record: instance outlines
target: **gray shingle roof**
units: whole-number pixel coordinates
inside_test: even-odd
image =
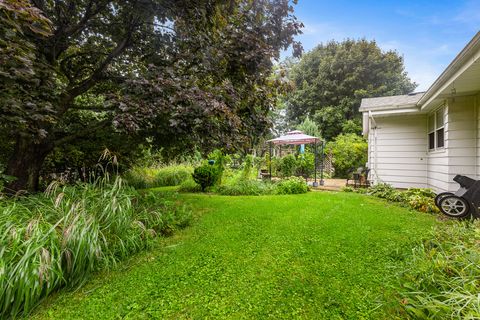
[[[359,111],[361,112],[363,111],[376,110],[397,108],[398,107],[412,105],[416,104],[424,94],[426,92],[415,92],[417,93],[412,93],[405,95],[388,96],[384,97],[366,98],[362,99],[361,104]]]

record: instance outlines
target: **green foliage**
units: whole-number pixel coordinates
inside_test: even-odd
[[[283,177],[289,177],[294,175],[296,170],[297,164],[296,158],[294,154],[289,154],[280,159],[279,162],[277,166],[277,169]]]
[[[137,189],[143,189],[155,187],[156,183],[155,179],[158,169],[154,168],[150,168],[140,167],[135,166],[123,174],[123,178],[124,178],[127,184]]]
[[[386,199],[392,201],[396,201],[398,198],[399,191],[398,191],[390,185],[385,183],[378,183],[368,189],[368,194],[381,198]]]
[[[433,190],[426,188],[410,188],[406,191],[402,192],[402,196],[400,197],[400,201],[406,202],[411,208],[421,212],[438,213],[439,211],[438,207],[435,204],[435,198],[436,194]]]
[[[292,67],[288,76],[295,85],[295,90],[287,96],[287,119],[294,123],[299,123],[308,116],[312,117],[319,127],[323,137],[329,141],[341,133],[358,133],[359,128],[346,121],[354,121],[357,125],[360,121],[360,115],[358,111],[361,99],[365,97],[385,96],[410,93],[417,85],[410,80],[405,72],[403,58],[395,51],[382,51],[375,41],[347,39],[341,42],[332,41],[318,46],[302,56],[301,60]]]
[[[480,223],[478,220],[473,222],[454,222],[442,225],[433,230],[422,244],[414,249],[413,256],[408,263],[408,267],[400,277],[399,290],[402,297],[402,305],[405,311],[414,319],[476,319],[480,318],[480,303],[478,294],[480,285],[480,252],[477,247],[480,242]]]
[[[306,178],[308,177],[312,177],[314,173],[315,169],[314,164],[315,166],[315,156],[313,153],[309,152],[305,152],[304,154],[299,154],[297,158],[295,174],[298,176],[301,176]]]
[[[305,177],[305,178],[313,176],[315,168],[315,155],[311,152],[310,152],[308,146],[305,153],[296,155],[292,154],[289,154],[281,158],[272,158],[272,173],[278,175],[282,177],[299,176]]]
[[[243,164],[243,167],[240,179],[245,180],[251,179],[250,178],[252,174],[253,164],[253,162],[254,160],[252,155],[247,155]]]
[[[344,126],[343,125],[346,120],[345,119],[344,111],[340,108],[333,106],[326,106],[318,110],[317,109],[313,115],[314,121],[319,124],[319,127],[321,127],[322,135],[329,141],[331,140],[342,132]]]
[[[194,181],[192,177],[189,178],[191,179],[188,179],[182,182],[180,185],[178,189],[179,192],[190,193],[200,192],[202,191],[201,186]]]
[[[267,195],[276,193],[277,185],[269,182],[254,180],[241,180],[236,183],[225,185],[220,186],[216,188],[216,192],[221,195],[237,196],[244,195]]]
[[[362,127],[361,119],[356,118],[356,119],[351,120],[347,120],[342,124],[342,128],[341,132],[344,134],[355,134],[360,136],[362,133],[363,128]]]
[[[176,186],[189,179],[193,171],[191,166],[184,164],[178,164],[161,167],[141,167],[135,166],[124,174],[124,178],[129,185],[138,189],[142,189],[166,186]]]
[[[115,136],[114,141],[124,141],[124,151],[135,149],[140,144],[161,148],[165,154],[197,150],[206,151],[218,146],[239,147],[255,143],[268,132],[270,107],[287,86],[277,79],[269,77],[280,51],[292,46],[295,57],[301,53],[301,46],[293,37],[300,33],[301,25],[293,14],[291,1],[199,1],[143,0],[134,2],[77,0],[68,2],[54,1],[2,0],[0,4],[0,139],[16,145],[10,151],[6,173],[17,178],[9,187],[15,190],[37,191],[40,172],[44,169],[44,162],[55,150],[74,145],[73,150],[60,150],[67,155],[65,166],[69,167],[83,156],[89,157],[88,149],[111,147],[109,139],[104,139],[106,134]],[[77,146],[90,143],[90,148]]]
[[[280,181],[276,186],[276,193],[279,194],[296,194],[307,193],[309,190],[309,188],[304,179],[303,179],[299,177],[290,177],[288,178]]]
[[[297,126],[297,130],[299,130],[308,135],[309,135],[320,138],[321,137],[321,133],[319,128],[316,122],[312,120],[307,116],[304,121]]]
[[[63,187],[53,184],[49,188],[47,194],[16,199],[0,200],[0,293],[0,318],[14,317],[21,312],[27,312],[35,306],[41,298],[62,287],[77,287],[83,284],[94,271],[111,266],[120,260],[148,246],[151,239],[159,235],[168,234],[187,225],[191,218],[191,211],[183,205],[170,201],[166,201],[151,193],[139,194],[134,189],[124,186],[121,179],[117,178],[111,185],[107,180],[99,180],[94,184],[87,184]]]
[[[178,164],[180,165],[170,165],[159,169],[157,174],[155,178],[156,182],[156,186],[175,186],[179,185],[184,181],[188,180],[191,176],[193,169],[191,166]]]
[[[333,156],[333,165],[335,169],[335,176],[338,177],[346,178],[350,170],[365,166],[368,157],[367,153],[368,145],[363,137],[353,134],[341,134],[334,139],[334,140],[327,143],[326,148],[327,153],[331,153]]]
[[[379,183],[367,189],[354,189],[350,187],[345,187],[342,191],[349,192],[360,192],[365,193],[394,202],[399,202],[400,204],[421,212],[432,213],[438,213],[439,211],[434,201],[436,194],[431,189],[419,188],[410,188],[405,191],[401,191],[397,190],[390,185],[385,183]]]
[[[223,170],[219,167],[215,165],[205,164],[195,168],[192,176],[194,180],[197,184],[201,186],[201,190],[204,192],[207,187],[211,187],[215,185],[221,178]]]
[[[341,188],[341,191],[349,193],[354,192],[356,192],[356,189],[352,187],[348,186],[345,186]]]

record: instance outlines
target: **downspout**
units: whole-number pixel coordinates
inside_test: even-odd
[[[476,153],[475,162],[475,171],[477,179],[480,177],[479,168],[479,155],[480,157],[479,150],[478,140],[479,128],[479,118],[478,120],[479,115],[480,99],[480,94],[478,94],[474,96],[474,105],[475,135],[474,137],[475,141],[475,155]]]
[[[374,129],[373,130],[373,135],[374,139],[373,143],[374,151],[374,159],[373,168],[374,180],[375,184],[378,183],[377,166],[378,168],[378,159],[377,154],[378,156],[377,139],[377,127],[375,119],[374,119],[371,111],[369,111],[370,126],[370,130]]]

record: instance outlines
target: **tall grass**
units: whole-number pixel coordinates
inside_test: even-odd
[[[193,167],[186,164],[176,164],[160,167],[135,167],[126,172],[124,176],[129,185],[139,189],[167,186],[176,186],[189,179],[193,171]]]
[[[240,180],[235,183],[218,186],[215,190],[218,193],[222,195],[238,196],[241,195],[265,195],[274,194],[276,191],[276,185],[272,183],[268,182],[261,181],[255,180]]]
[[[418,319],[480,319],[480,221],[465,221],[442,225],[434,230],[427,240],[417,247],[409,264],[409,269],[405,271],[401,279],[402,302],[405,310],[411,318]]]
[[[189,221],[191,214],[188,208],[158,198],[152,194],[139,194],[132,188],[125,186],[119,177],[111,183],[104,179],[91,184],[61,187],[57,185],[51,185],[45,194],[13,200],[0,200],[0,318],[9,318],[30,310],[44,297],[61,287],[76,287],[82,285],[95,270],[112,266],[121,259],[148,246],[150,239],[160,234],[168,234],[177,228],[185,226]]]

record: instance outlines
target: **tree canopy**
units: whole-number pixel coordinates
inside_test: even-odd
[[[318,46],[302,56],[300,60],[292,66],[289,76],[296,88],[287,97],[287,119],[294,125],[300,123],[308,116],[318,123],[323,137],[329,140],[342,132],[353,133],[360,130],[360,115],[358,111],[361,99],[367,97],[395,95],[408,93],[414,90],[416,86],[408,77],[404,69],[403,58],[395,51],[382,51],[375,41],[349,39],[342,42],[332,41]]]
[[[312,120],[307,116],[303,122],[297,126],[297,129],[308,135],[321,138],[321,133],[316,122]]]
[[[302,47],[292,39],[302,26],[293,15],[293,8],[288,0],[233,0],[225,1],[203,0],[71,0],[67,1],[23,0],[5,0],[0,3],[0,29],[2,45],[0,52],[0,133],[10,150],[6,173],[17,178],[9,187],[13,190],[38,189],[38,177],[45,160],[54,150],[90,139],[99,145],[108,143],[114,136],[125,144],[147,142],[167,150],[196,146],[207,149],[221,145],[232,148],[267,132],[269,125],[268,112],[282,86],[270,77],[273,60],[278,59],[280,51],[292,45],[297,56]]]

